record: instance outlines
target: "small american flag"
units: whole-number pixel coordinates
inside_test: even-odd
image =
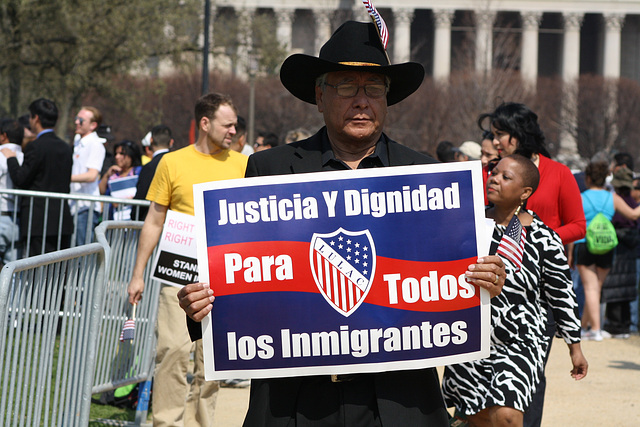
[[[509,223],[502,237],[497,250],[497,254],[515,265],[515,271],[517,272],[521,270],[526,236],[526,230],[522,225],[518,217],[519,208]]]
[[[131,319],[127,319],[124,324],[119,338],[120,342],[124,342],[126,340],[132,340],[134,339],[135,331],[135,320]]]
[[[130,319],[126,320],[123,326],[119,339],[120,342],[124,342],[126,340],[133,340],[135,335],[135,320],[136,306],[134,303],[132,310],[132,316]]]
[[[362,0],[369,14],[375,23],[378,29],[379,35],[383,45],[384,49],[386,50],[388,44],[389,34],[386,24],[384,20],[377,10],[373,5],[370,0]]]

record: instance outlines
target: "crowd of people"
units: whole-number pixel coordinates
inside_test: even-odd
[[[620,152],[610,160],[602,154],[593,158],[582,175],[551,159],[536,113],[523,104],[506,102],[477,119],[479,142],[439,142],[435,155],[440,162],[481,161],[486,190],[486,216],[495,222],[490,253],[468,268],[465,280],[487,290],[491,297],[490,355],[486,359],[446,367],[442,387],[433,368],[365,374],[260,379],[251,381],[251,394],[245,425],[352,426],[414,425],[449,426],[447,407],[455,407],[456,415],[471,426],[540,426],[545,392],[544,369],[555,332],[567,343],[574,379],[582,379],[589,368],[580,346],[581,339],[625,338],[638,329],[638,285],[640,273],[640,181],[633,171],[633,158]],[[259,132],[255,141],[247,141],[246,124],[229,96],[216,93],[203,96],[195,103],[195,119],[199,131],[196,143],[174,151],[171,130],[163,125],[154,126],[139,144],[128,139],[117,143],[111,159],[97,131],[103,119],[96,107],[82,106],[75,118],[75,136],[71,144],[54,135],[57,111],[54,101],[39,98],[29,106],[29,127],[11,119],[0,121],[0,187],[65,193],[99,194],[150,200],[149,211],[123,213],[122,219],[144,219],[133,274],[128,287],[129,302],[136,305],[144,295],[143,272],[160,237],[168,210],[194,215],[193,184],[234,178],[436,163],[435,159],[402,146],[384,133],[388,107],[410,96],[423,82],[424,68],[413,62],[391,65],[374,25],[349,21],[339,27],[315,57],[296,53],[285,60],[280,75],[284,87],[299,100],[316,105],[326,124],[315,133],[295,128],[282,139],[270,131]],[[181,288],[163,285],[159,299],[157,333],[158,340],[153,395],[154,426],[211,426],[219,383],[204,381],[200,321],[213,310],[214,295],[207,283],[194,283]],[[102,214],[100,205],[82,202],[49,204],[47,222],[39,218],[45,206],[21,204],[19,217],[11,198],[2,198],[0,221],[4,262],[17,258],[5,244],[26,237],[26,224],[40,222],[29,234],[31,248],[69,247],[72,231],[71,214],[77,214],[77,245],[90,241],[92,231]],[[618,245],[604,254],[592,253],[587,242],[589,225],[599,212],[605,215],[616,230]],[[501,241],[515,230],[525,255],[515,261],[500,254]],[[187,381],[191,354],[195,350],[193,380]]]

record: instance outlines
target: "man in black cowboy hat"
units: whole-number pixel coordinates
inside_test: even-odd
[[[403,100],[420,86],[424,75],[422,65],[415,63],[390,65],[375,25],[350,21],[339,27],[321,50],[318,58],[299,54],[288,57],[281,69],[281,82],[292,94],[303,101],[318,105],[326,125],[310,138],[254,154],[249,159],[246,176],[258,176],[432,163],[436,160],[411,150],[389,139],[383,132],[388,106]],[[349,375],[313,376],[253,380],[245,426],[448,426],[448,416],[443,402],[435,369],[426,369]],[[212,310],[213,293],[206,284],[191,284],[179,291],[180,304],[192,320],[199,321]],[[467,273],[470,281],[490,290],[492,296],[500,292],[506,276],[503,263],[495,256],[486,258]],[[192,340],[201,334],[199,324],[189,321]]]

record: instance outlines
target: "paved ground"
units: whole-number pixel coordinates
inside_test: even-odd
[[[569,374],[571,367],[567,348],[563,341],[555,339],[547,369],[548,382],[543,426],[583,427],[594,426],[636,427],[640,425],[640,336],[633,336],[627,340],[608,340],[601,342],[583,342],[583,351],[590,365],[587,377],[579,382],[574,381]],[[215,422],[215,427],[240,427],[248,404],[249,389],[236,389],[222,388],[219,394]]]

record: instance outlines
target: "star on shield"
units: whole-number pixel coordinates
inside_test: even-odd
[[[335,310],[346,317],[354,313],[365,299],[371,287],[375,272],[376,262],[375,246],[369,230],[353,232],[340,228],[333,232],[326,234],[314,233],[311,240],[310,251],[310,264],[314,279],[318,288],[325,299]]]

